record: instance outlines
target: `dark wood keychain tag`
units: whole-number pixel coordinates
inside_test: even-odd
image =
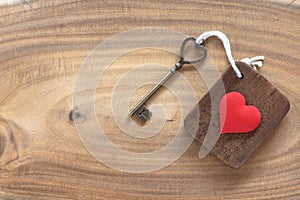
[[[222,94],[218,92],[219,86],[224,84],[226,94],[232,92],[239,92],[244,96],[248,105],[253,105],[260,111],[261,119],[260,123],[255,130],[245,133],[237,133],[221,134],[211,153],[215,155],[226,164],[234,168],[238,168],[247,160],[266,138],[282,119],[289,110],[290,106],[288,99],[281,93],[267,80],[255,70],[247,64],[243,62],[236,62],[237,66],[245,76],[239,80],[231,67],[227,70],[211,89],[199,102],[196,106],[187,116],[184,122],[186,130],[190,133],[196,133],[195,137],[202,145],[207,133],[209,125],[213,124],[213,128],[209,129],[220,134],[220,110],[211,108],[219,108],[219,105],[211,105],[214,102],[219,104],[223,96]],[[194,116],[199,116],[200,111],[200,115],[199,126],[196,127],[192,125],[196,117]],[[214,97],[214,101],[210,100]]]

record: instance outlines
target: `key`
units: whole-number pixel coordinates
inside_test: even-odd
[[[171,78],[176,72],[178,70],[185,64],[191,64],[199,61],[206,57],[206,50],[203,45],[198,44],[194,43],[199,46],[202,53],[200,57],[194,60],[188,61],[184,60],[184,49],[187,42],[191,40],[195,42],[195,38],[191,37],[187,37],[183,42],[181,46],[180,53],[180,60],[176,63],[174,67],[172,67],[169,71],[148,93],[141,99],[138,102],[134,107],[130,109],[129,114],[129,116],[133,116],[133,115],[137,117],[141,123],[144,123],[151,117],[152,113],[148,110],[144,104],[150,99],[153,94]]]

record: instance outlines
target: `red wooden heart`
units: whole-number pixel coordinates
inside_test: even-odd
[[[247,106],[246,101],[243,95],[238,92],[230,92],[225,95],[221,100],[219,108],[220,110],[220,134],[231,133],[242,133],[249,132],[257,128],[260,123],[261,118],[259,110],[254,106]]]

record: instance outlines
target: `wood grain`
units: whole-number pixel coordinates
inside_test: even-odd
[[[299,129],[300,111],[299,107],[300,95],[299,69],[300,31],[299,1],[244,1],[240,0],[230,1],[179,1],[175,0],[157,1],[71,1],[64,0],[44,1],[39,0],[32,3],[30,7],[22,5],[0,7],[0,118],[0,199],[272,199],[276,198],[289,199],[300,199],[300,146]],[[266,56],[264,66],[259,72],[288,98],[291,104],[291,109],[285,118],[256,152],[240,169],[231,169],[211,155],[202,160],[198,160],[199,143],[195,141],[184,155],[171,165],[159,171],[142,174],[131,174],[110,169],[95,159],[84,147],[69,116],[72,109],[72,99],[74,83],[79,69],[85,58],[96,45],[111,36],[124,31],[144,27],[155,27],[176,30],[188,35],[197,36],[205,30],[219,30],[225,33],[231,41],[234,58],[238,59],[260,55]],[[167,113],[166,131],[146,141],[142,141],[125,136],[111,120],[110,114],[98,116],[105,129],[117,131],[109,136],[114,143],[128,150],[139,152],[151,151],[159,148],[168,142],[178,124],[178,112],[180,108],[175,96],[167,90],[162,90],[153,102],[161,102],[166,105]],[[100,107],[99,102],[107,101],[118,77],[135,66],[130,62],[133,57],[139,63],[146,63],[154,60],[173,66],[176,56],[158,51],[135,52],[111,64],[111,68],[103,76],[103,80],[96,94],[97,102],[96,109],[103,111],[108,110],[106,106]],[[228,63],[219,41],[212,39],[207,43],[207,49],[222,73],[227,69]],[[199,100],[207,91],[204,81],[191,67],[180,72],[190,81]],[[132,100],[136,100],[150,87],[145,87],[138,90]]]
[[[220,134],[220,117],[219,104],[224,95],[231,92],[239,92],[244,96],[248,105],[254,106],[261,112],[261,121],[259,126],[254,130],[248,133],[222,134],[212,150],[212,153],[218,157],[222,161],[231,167],[238,168],[245,162],[246,162],[253,153],[261,144],[284,117],[288,111],[290,107],[288,99],[283,95],[267,80],[256,71],[246,64],[241,62],[236,62],[237,66],[245,76],[239,80],[231,67],[229,68],[209,91],[199,102],[186,118],[185,121],[185,126],[188,132],[191,133],[198,132],[195,136],[198,141],[208,149],[213,144],[203,143],[207,134],[213,134],[212,139],[216,135]],[[192,123],[193,121],[198,120],[196,111],[199,113],[200,119],[197,123]],[[213,127],[209,129],[211,123]],[[192,124],[197,124],[196,126]]]

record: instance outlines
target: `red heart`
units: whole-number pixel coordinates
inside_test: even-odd
[[[220,128],[221,126],[220,132],[221,134],[230,133],[242,133],[249,132],[257,128],[260,123],[261,117],[259,110],[254,106],[246,106],[246,101],[243,95],[238,92],[230,92],[225,95],[222,99],[219,106],[220,112]]]

